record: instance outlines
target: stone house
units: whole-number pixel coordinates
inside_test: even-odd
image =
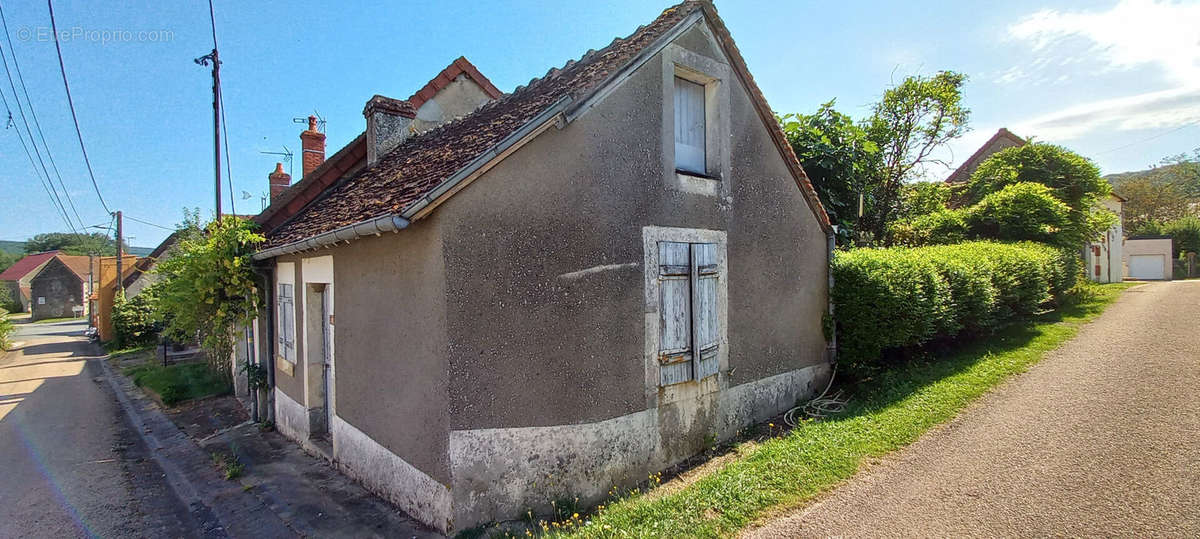
[[[31,296],[30,281],[50,260],[62,252],[55,250],[27,255],[0,273],[0,285],[7,289],[12,300],[19,303],[23,312],[29,312]]]
[[[90,284],[91,264],[90,257],[58,254],[48,260],[30,280],[31,299],[30,306],[33,320],[70,317],[80,317],[86,314],[86,299],[90,294]]]
[[[832,358],[821,320],[829,311],[831,228],[828,218],[714,6],[704,1],[687,1],[666,10],[646,26],[506,94],[486,91],[476,70],[454,65],[406,102],[376,95],[365,104],[366,131],[327,161],[306,162],[303,180],[280,191],[257,220],[268,240],[255,257],[269,280],[267,306],[252,332],[274,380],[274,417],[277,428],[421,520],[446,533],[549,508],[551,500],[575,496],[583,503],[599,503],[614,484],[628,486],[786,409],[824,387]],[[441,117],[422,119],[429,100],[439,103]],[[287,185],[278,168],[271,183]]]

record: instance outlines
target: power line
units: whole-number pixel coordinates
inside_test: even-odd
[[[54,186],[53,179],[50,175],[37,144],[25,113],[7,60],[7,56],[0,47],[0,61],[3,65],[21,120],[29,139],[29,143],[32,147],[37,158],[36,169],[39,164],[50,185],[51,190],[61,205],[65,208],[58,194],[58,189]],[[83,227],[83,221],[79,216],[77,210],[66,189],[63,184],[63,194],[67,199],[72,211],[75,215],[79,225]],[[10,53],[12,50],[10,40],[9,45]],[[15,63],[15,52],[13,54]],[[27,101],[26,105],[31,105]]]
[[[223,100],[223,94],[219,79],[216,82],[216,92],[220,110],[221,128],[224,139],[225,160],[227,181],[229,189],[229,197],[231,209],[231,214],[236,216],[235,199],[232,178],[229,147],[229,138],[227,130],[227,123],[225,113],[225,106]],[[209,0],[210,14],[210,21],[212,32],[214,47],[215,52],[217,49],[217,42],[215,24],[215,12],[213,6],[213,1]]]
[[[1094,155],[1102,155],[1123,149],[1156,139],[1189,127],[1193,126],[1192,122],[1158,134],[1130,143],[1114,148],[1093,154]]]
[[[162,229],[171,231],[175,231],[177,229],[173,228],[164,226],[158,224],[143,220],[132,217],[127,214],[123,214],[123,218],[127,219],[146,225],[156,227]]]
[[[23,79],[15,49],[12,43],[2,5],[0,3],[0,20],[8,46],[9,52],[13,60],[13,65],[25,99],[25,105],[28,107],[40,140],[61,187],[71,206],[73,212],[81,227],[85,225],[80,217],[49,148],[25,83]],[[11,74],[8,73],[11,86],[12,80]],[[14,98],[17,98],[14,87]],[[18,107],[21,105],[18,98]],[[7,62],[5,66],[7,73]],[[31,132],[30,137],[33,143]]]
[[[45,179],[37,173],[37,166],[19,130],[17,128],[16,133],[23,149],[27,156],[35,173],[47,194],[50,198],[52,204],[71,230],[77,234],[61,201],[48,187]],[[4,106],[11,117],[11,109],[3,92],[0,90],[0,101]]]
[[[100,201],[106,212],[112,213],[102,196],[86,151],[69,86],[62,55],[61,48],[56,27],[53,9],[52,0],[47,0],[52,31],[54,39],[58,61],[71,114],[85,163],[86,164],[91,182]]]

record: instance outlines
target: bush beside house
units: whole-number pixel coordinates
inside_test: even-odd
[[[919,345],[936,339],[949,338],[964,333],[985,333],[1003,325],[1028,318],[1049,303],[1062,297],[1075,283],[1079,269],[1077,259],[1072,253],[1037,243],[968,242],[963,244],[913,248],[862,249],[839,253],[833,263],[835,285],[832,293],[837,324],[840,362],[854,371],[869,372],[878,366],[883,350]]]
[[[119,348],[127,348],[143,346],[153,344],[157,339],[160,326],[155,315],[156,301],[157,297],[154,287],[145,289],[139,294],[131,298],[118,297],[114,302],[112,314],[114,333],[114,347]]]

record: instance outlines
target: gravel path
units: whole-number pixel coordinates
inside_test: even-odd
[[[748,532],[749,537],[875,536],[1119,536],[1200,537],[1200,347],[1200,281],[1157,282],[1127,290],[1108,310],[1070,341],[1033,368],[990,393],[950,423],[924,436],[916,443],[864,471],[819,501]]]

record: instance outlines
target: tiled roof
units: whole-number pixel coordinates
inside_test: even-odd
[[[992,154],[987,151],[997,142],[1002,139],[1007,139],[1013,142],[1017,146],[1022,146],[1027,142],[1003,127],[984,143],[949,176],[944,183],[954,183],[965,182],[969,180],[969,176],[980,163]]]
[[[493,99],[499,99],[503,94],[479,70],[464,57],[460,56],[456,59],[407,100],[415,109],[419,109],[425,102],[433,97],[439,91],[447,86],[460,75],[465,75],[470,78],[487,94]]]
[[[85,283],[87,282],[90,269],[90,257],[81,255],[60,255],[56,256],[61,262]]]
[[[180,232],[176,231],[171,234],[165,239],[146,257],[138,259],[134,265],[134,269],[122,282],[123,287],[127,288],[133,284],[142,274],[148,271],[156,264],[158,259],[168,249],[176,243]]]
[[[709,10],[720,37],[738,66],[738,74],[755,98],[757,112],[762,115],[807,200],[823,227],[829,227],[828,218],[760,92],[744,66],[744,62],[711,4],[689,0],[666,10],[650,24],[639,28],[626,39],[616,39],[601,51],[589,51],[579,62],[571,61],[560,69],[554,67],[542,77],[482,107],[471,114],[409,139],[381,158],[376,165],[331,187],[293,218],[267,233],[265,248],[285,245],[348,225],[385,215],[399,213],[438,187],[441,183],[564,98],[580,98],[598,87],[660,37],[666,34],[687,16],[699,9]]]
[[[36,269],[61,252],[56,250],[27,255],[0,274],[0,280],[8,280],[15,281],[23,278],[32,271]]]

